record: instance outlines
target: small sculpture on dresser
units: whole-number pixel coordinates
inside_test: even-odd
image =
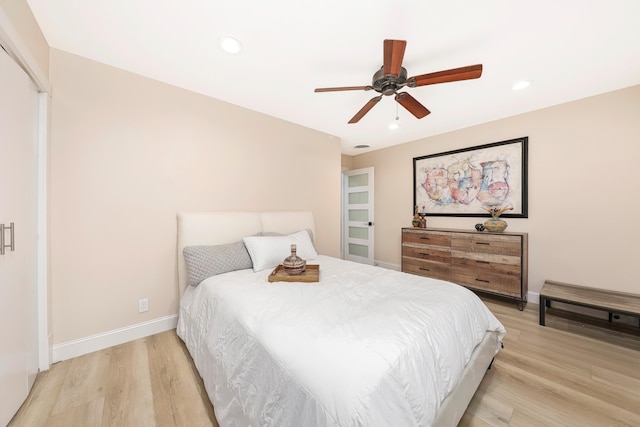
[[[289,275],[300,275],[305,271],[306,267],[306,261],[298,256],[297,255],[297,248],[296,244],[291,244],[291,255],[286,258],[283,262],[283,270]]]
[[[419,212],[420,222],[420,228],[426,228],[427,224],[426,217],[425,207],[423,204],[421,211]]]
[[[500,208],[495,206],[490,208],[482,208],[490,214],[492,218],[485,221],[483,225],[485,230],[491,232],[503,232],[507,227],[507,222],[499,218],[501,214],[508,210],[513,210],[513,207],[509,206]]]
[[[414,208],[414,215],[412,221],[412,226],[417,228],[421,226],[421,222],[420,217],[418,213],[418,207],[417,204]]]

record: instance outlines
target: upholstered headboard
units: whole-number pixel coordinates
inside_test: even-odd
[[[218,245],[240,241],[244,237],[254,235],[260,232],[273,232],[288,234],[309,228],[315,234],[313,214],[308,211],[239,212],[215,212],[178,212],[177,217],[178,225],[177,248],[178,270],[178,282],[181,296],[187,285],[187,274],[183,252],[184,246],[197,245]]]

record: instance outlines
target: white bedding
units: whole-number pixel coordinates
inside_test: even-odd
[[[498,331],[501,340],[505,333],[504,328],[474,293],[463,287],[450,283],[324,256],[320,256],[308,264],[320,264],[320,283],[267,282],[270,269],[256,273],[251,270],[242,270],[211,277],[196,287],[188,287],[181,300],[177,333],[186,344],[203,379],[221,426],[430,426],[442,401],[455,386],[472,352],[488,331]]]

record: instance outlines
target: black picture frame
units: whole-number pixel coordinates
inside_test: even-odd
[[[528,136],[519,138],[413,158],[413,200],[412,215],[416,208],[421,215],[430,216],[478,217],[490,215],[486,209],[493,207],[503,207],[508,206],[512,208],[501,215],[501,217],[528,218]]]

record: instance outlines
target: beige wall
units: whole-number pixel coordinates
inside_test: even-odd
[[[410,226],[413,200],[412,177],[413,158],[420,156],[525,136],[529,136],[529,219],[508,219],[509,231],[529,232],[529,290],[537,293],[545,279],[549,279],[628,292],[640,293],[637,271],[640,235],[638,176],[640,153],[640,85],[629,88],[408,143],[355,156],[352,160],[352,168],[375,167],[375,257],[377,261],[400,266],[400,228]],[[470,229],[485,218],[462,218],[428,217],[428,226]]]
[[[341,156],[341,160],[342,170],[344,171],[353,169],[352,164],[353,166],[353,156],[345,155],[344,154]]]
[[[178,303],[176,261],[176,212],[180,210],[311,210],[315,217],[318,250],[322,253],[335,256],[340,254],[340,182],[341,160],[339,139],[331,136],[110,67],[54,49],[51,53],[51,82],[53,86],[50,159],[51,278],[54,343],[61,343],[176,313]],[[149,297],[149,313],[138,314],[137,300]]]

